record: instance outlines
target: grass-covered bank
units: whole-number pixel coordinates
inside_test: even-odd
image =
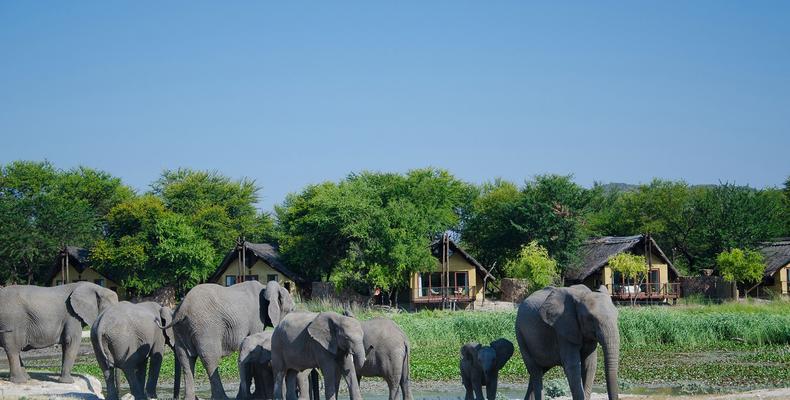
[[[768,304],[731,304],[699,306],[620,308],[621,352],[621,380],[624,385],[679,384],[697,384],[718,387],[786,386],[790,379],[790,305],[786,301]],[[413,350],[411,361],[412,378],[417,380],[458,381],[459,347],[469,340],[488,342],[499,337],[506,337],[515,343],[514,330],[515,310],[500,312],[454,312],[426,311],[415,313],[387,314],[409,335]],[[523,383],[528,377],[517,350],[503,371],[503,380]],[[235,356],[224,358],[220,372],[230,380],[238,379]],[[85,358],[78,363],[75,370],[101,376],[93,358]],[[173,379],[173,354],[167,355],[163,369],[163,379]],[[547,378],[562,378],[562,371],[556,367]],[[361,312],[357,316],[364,319],[379,315],[379,313]],[[602,360],[597,381],[602,382]],[[207,379],[201,368],[198,378]]]

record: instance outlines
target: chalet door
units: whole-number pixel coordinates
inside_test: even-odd
[[[459,295],[466,295],[468,292],[468,272],[454,272],[454,294]]]
[[[655,293],[661,291],[660,271],[661,270],[657,269],[650,270],[648,278],[650,291]]]

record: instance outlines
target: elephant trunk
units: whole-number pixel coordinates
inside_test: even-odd
[[[604,357],[605,374],[607,387],[608,397],[609,400],[617,400],[619,397],[619,387],[617,382],[619,365],[619,356],[620,344],[619,333],[616,326],[614,328],[606,329],[603,334],[600,341],[603,349]]]

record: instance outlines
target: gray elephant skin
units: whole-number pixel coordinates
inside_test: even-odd
[[[375,318],[361,322],[364,338],[363,337],[364,348],[367,349],[366,360],[363,366],[355,372],[360,381],[362,377],[381,377],[387,382],[389,391],[389,400],[395,400],[400,392],[403,400],[409,400],[413,397],[410,390],[409,367],[410,346],[407,336],[392,320],[385,318]],[[346,311],[344,315],[353,317],[350,311]]]
[[[0,289],[0,332],[0,346],[5,350],[10,368],[10,381],[16,383],[24,383],[30,378],[21,364],[21,351],[48,347],[61,343],[63,351],[60,381],[64,383],[72,383],[71,371],[79,349],[83,326],[91,326],[101,311],[119,301],[115,292],[92,283],[79,282],[52,287],[43,287],[27,285],[13,285]]]
[[[609,399],[618,399],[617,377],[619,364],[619,351],[620,341],[618,325],[618,313],[605,287],[601,286],[596,292],[583,285],[575,285],[567,288],[548,287],[530,295],[519,307],[516,319],[516,335],[520,351],[530,377],[526,399],[542,399],[542,381],[544,373],[554,366],[562,366],[570,387],[573,400],[589,399],[595,374],[598,343],[603,348],[604,356],[606,383]]]
[[[273,398],[274,386],[274,378],[271,361],[272,356],[271,347],[271,339],[273,331],[269,330],[251,335],[243,340],[239,351],[238,366],[240,382],[237,399],[264,399],[269,400]],[[297,389],[300,397],[308,398],[310,369],[299,373],[297,379]],[[251,385],[254,378],[255,391],[251,393]]]
[[[119,397],[116,369],[122,370],[130,387],[134,399],[158,398],[156,389],[166,344],[172,346],[173,334],[171,329],[164,330],[159,327],[172,321],[173,311],[154,302],[146,302],[135,304],[124,301],[109,307],[101,313],[91,328],[91,340],[96,358],[105,379],[108,399],[113,400]],[[175,373],[174,398],[178,397],[178,384],[180,376],[180,364],[176,362]],[[148,363],[147,378],[146,384],[146,367]]]
[[[366,359],[366,350],[364,346],[363,331],[360,323],[356,318],[344,316],[334,312],[310,313],[298,312],[287,315],[274,330],[272,337],[272,363],[275,379],[274,397],[279,400],[283,398],[283,381],[287,378],[288,400],[296,399],[295,388],[296,373],[310,369],[319,368],[324,378],[325,400],[335,400],[341,376],[346,380],[351,400],[362,400],[356,371],[364,366]]]
[[[488,347],[475,342],[466,343],[461,349],[461,356],[460,367],[462,382],[465,388],[465,400],[483,400],[482,386],[486,386],[486,400],[495,400],[498,386],[498,374],[512,356],[514,352],[514,346],[509,340],[502,338],[493,341]]]
[[[196,359],[200,358],[210,379],[212,399],[227,399],[217,368],[221,358],[239,350],[241,343],[247,336],[264,331],[265,326],[275,326],[280,322],[281,318],[292,310],[294,304],[289,292],[274,281],[268,282],[266,286],[257,281],[248,281],[228,287],[212,284],[197,285],[189,291],[175,311],[172,327],[175,337],[175,354],[183,369],[185,398],[190,400],[195,398],[194,374]]]

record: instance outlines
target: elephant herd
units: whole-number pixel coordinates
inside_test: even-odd
[[[212,398],[226,398],[219,370],[220,358],[239,351],[238,363],[240,380],[238,398],[317,399],[319,386],[317,370],[321,372],[326,399],[336,400],[342,380],[352,399],[362,399],[358,382],[365,376],[381,376],[388,384],[390,400],[402,396],[404,400],[410,400],[409,375],[410,346],[408,338],[394,322],[383,317],[360,321],[351,314],[298,312],[288,291],[275,282],[248,281],[228,287],[212,284],[198,285],[189,291],[175,311],[151,302],[139,303],[119,302],[115,293],[92,283],[82,282],[50,287],[14,285],[0,289],[0,344],[8,358],[11,382],[22,383],[29,379],[20,356],[21,351],[60,344],[63,348],[60,382],[72,382],[71,370],[77,355],[83,326],[91,326],[90,336],[95,355],[106,381],[108,398],[119,398],[117,369],[123,372],[135,399],[156,398],[157,381],[166,345],[175,352],[174,397],[179,397],[183,375],[185,398],[195,399],[195,365],[199,357],[209,377]],[[617,378],[619,343],[617,312],[604,286],[594,292],[581,284],[567,288],[548,288],[535,292],[519,306],[515,324],[518,346],[530,376],[526,399],[542,399],[542,375],[554,366],[563,366],[574,400],[589,399],[595,372],[598,343],[603,346],[608,397],[615,400],[618,395]],[[483,385],[488,400],[496,398],[498,374],[514,353],[514,345],[506,339],[499,339],[486,346],[471,341],[461,348],[460,372],[467,400],[483,400]]]

